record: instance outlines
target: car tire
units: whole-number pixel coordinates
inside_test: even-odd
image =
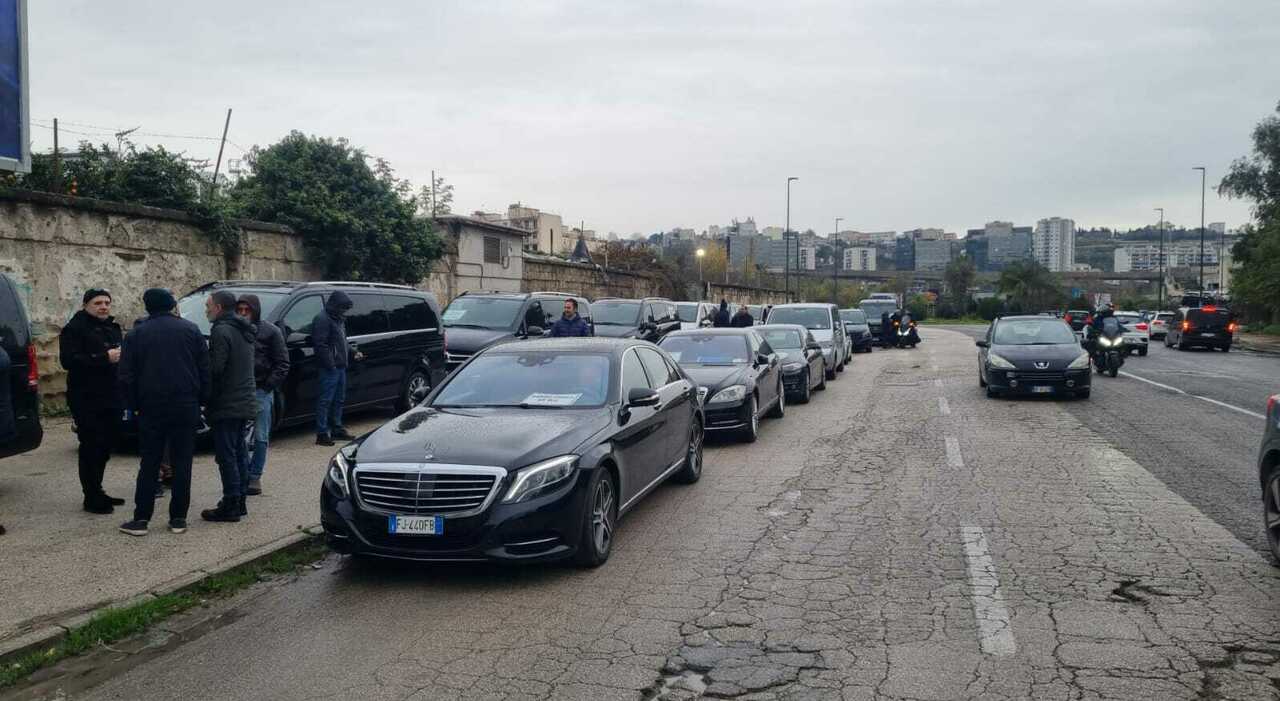
[[[1091,394],[1091,390],[1087,389],[1085,390],[1079,390],[1075,392],[1075,398],[1082,400],[1086,400],[1090,398]]]
[[[805,369],[801,384],[802,389],[796,403],[805,404],[810,402],[812,394],[812,389],[810,385],[811,381],[811,376],[809,370]]]
[[[1222,345],[1221,350],[1224,352],[1229,352],[1231,348],[1231,344],[1228,344],[1223,346]]]
[[[426,371],[420,368],[417,368],[410,372],[403,383],[402,388],[395,407],[396,411],[400,413],[406,412],[413,406],[412,395],[419,387],[430,387],[430,381]]]
[[[609,558],[613,541],[613,531],[616,526],[618,509],[617,492],[608,469],[601,467],[594,471],[588,484],[586,505],[583,511],[582,531],[575,561],[581,567],[594,568],[604,564]]]
[[[700,422],[695,422],[691,432],[690,441],[686,451],[685,463],[681,469],[673,475],[673,481],[683,484],[693,484],[699,480],[702,472],[703,462],[703,446],[706,432]]]
[[[836,367],[826,368],[825,375],[825,380],[831,381],[837,379],[837,371]]]
[[[988,387],[988,383],[984,378],[980,368],[978,375],[978,379],[980,388],[984,388]]]
[[[777,400],[775,404],[768,413],[769,418],[782,419],[785,415],[785,388],[780,379],[777,388]]]
[[[1184,341],[1180,339],[1176,345],[1177,350],[1182,351],[1186,351],[1189,347]]]
[[[1139,357],[1147,357],[1149,349],[1145,346],[1139,348],[1138,353]]]
[[[825,363],[824,361],[823,369],[820,373],[820,380],[815,389],[818,391],[824,391],[826,388],[826,383],[827,379],[825,369]]]
[[[1273,565],[1280,566],[1280,524],[1276,524],[1280,516],[1280,465],[1272,465],[1263,481],[1263,488],[1262,493],[1263,507],[1264,529],[1271,553]]]
[[[753,393],[748,409],[747,425],[741,429],[741,441],[748,443],[754,443],[758,439],[759,431],[759,413],[758,398]]]
[[[999,397],[999,392],[993,388],[988,385],[986,388],[986,396],[989,398],[994,399]]]

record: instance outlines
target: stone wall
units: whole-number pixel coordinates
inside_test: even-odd
[[[558,291],[580,294],[592,299],[611,297],[635,298],[651,296],[669,296],[673,293],[665,279],[657,275],[608,269],[596,265],[570,262],[527,253],[524,260],[524,275],[522,290],[526,292],[539,291]]]
[[[709,290],[706,299],[717,304],[721,299],[740,304],[781,304],[786,302],[786,294],[783,290],[714,283],[708,283]]]
[[[286,227],[258,222],[240,222],[245,253],[229,261],[185,212],[45,194],[0,190],[0,271],[9,274],[21,290],[36,334],[42,394],[54,398],[65,390],[63,370],[57,360],[57,338],[61,327],[80,306],[84,289],[103,286],[113,294],[115,316],[126,329],[145,313],[141,301],[142,291],[151,286],[167,287],[180,296],[206,282],[222,279],[317,280],[320,272],[305,260],[301,237]]]

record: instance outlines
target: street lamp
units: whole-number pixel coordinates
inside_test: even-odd
[[[791,185],[792,181],[797,181],[798,177],[791,176],[787,178],[786,187],[786,222],[784,230],[784,279],[785,295],[788,302],[791,302],[789,267],[790,215]]]
[[[836,249],[836,241],[838,237],[840,222],[844,219],[841,217],[835,217],[835,227],[831,243],[833,274],[832,303],[838,305],[838,269],[839,263],[837,262]]]
[[[1159,283],[1157,312],[1163,311],[1163,294],[1165,286],[1164,272],[1165,268],[1165,257],[1164,244],[1165,240],[1163,219],[1164,215],[1164,207],[1153,209],[1160,213],[1159,230],[1160,239],[1159,252]]]
[[[700,294],[705,300],[705,284],[703,280],[703,259],[706,253],[703,248],[698,248],[696,251],[696,257],[698,261],[700,289]]]
[[[1193,167],[1193,170],[1199,170],[1202,175],[1202,192],[1201,211],[1200,234],[1200,257],[1199,280],[1199,288],[1201,303],[1203,303],[1204,288],[1205,228],[1204,220],[1205,196],[1205,185],[1206,171],[1205,167]]]

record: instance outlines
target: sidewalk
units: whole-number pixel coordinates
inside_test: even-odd
[[[1261,334],[1249,333],[1240,333],[1236,335],[1234,344],[1240,348],[1256,352],[1280,354],[1280,337]]]
[[[236,524],[215,524],[201,521],[199,511],[216,505],[222,491],[211,451],[198,452],[193,468],[191,509],[187,534],[174,535],[166,531],[168,496],[158,500],[150,534],[140,539],[117,532],[118,525],[132,518],[132,495],[139,459],[134,451],[114,456],[107,468],[105,491],[130,501],[110,516],[82,512],[76,464],[76,440],[67,419],[46,420],[43,446],[35,452],[0,461],[0,521],[9,531],[0,540],[0,651],[17,643],[19,638],[39,639],[48,629],[109,604],[121,603],[180,581],[190,581],[254,552],[288,544],[304,529],[318,528],[318,497],[327,463],[335,448],[314,445],[314,435],[305,427],[284,430],[274,439],[260,497],[249,497],[249,517]],[[353,416],[348,427],[356,435],[376,427],[392,416],[387,410]]]

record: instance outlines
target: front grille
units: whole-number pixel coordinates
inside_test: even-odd
[[[363,505],[371,511],[401,515],[430,515],[459,516],[474,513],[486,506],[500,479],[495,471],[457,472],[434,472],[428,467],[422,470],[398,471],[371,469],[357,469],[355,476],[357,493]]]
[[[1007,373],[1011,379],[1015,379],[1029,381],[1062,381],[1066,379],[1066,373],[1059,371],[1019,371]]]
[[[741,406],[736,406],[730,408],[706,410],[704,414],[706,423],[709,428],[713,428],[738,425],[743,423]]]

